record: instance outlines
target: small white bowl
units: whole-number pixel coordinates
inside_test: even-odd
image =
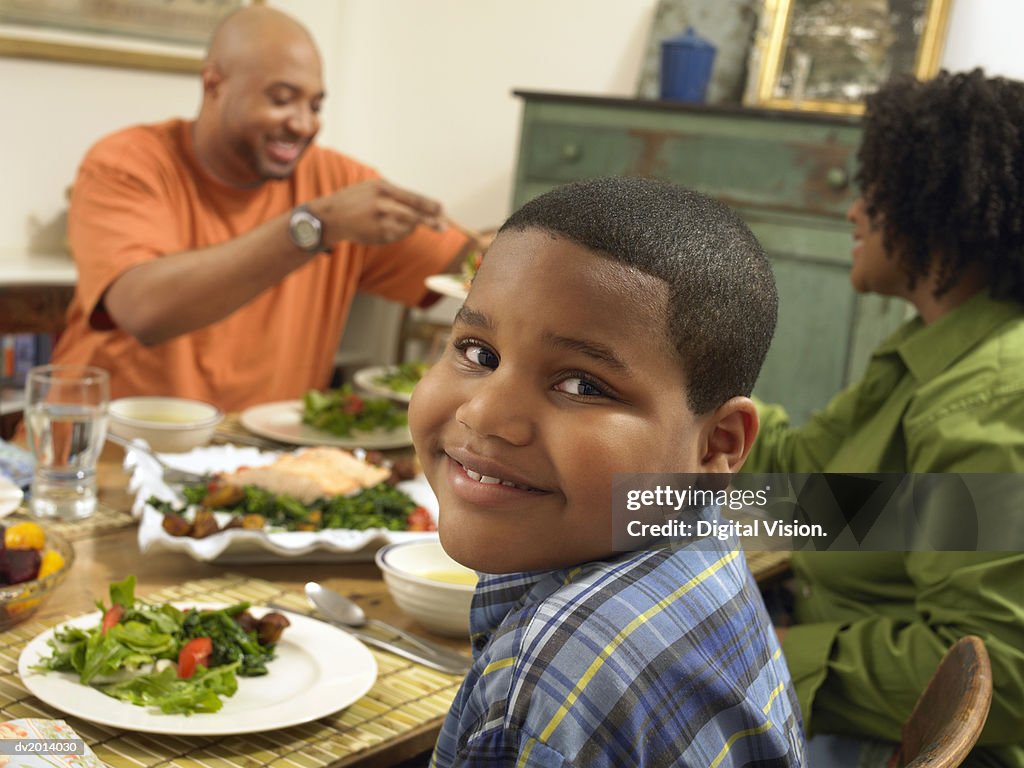
[[[443,549],[437,539],[393,543],[378,550],[374,559],[397,606],[428,629],[441,635],[465,638],[469,637],[469,613],[476,582],[476,573],[456,562]],[[465,579],[470,583],[458,583],[440,580],[436,576]]]
[[[129,440],[141,438],[146,441],[154,451],[168,453],[181,453],[206,444],[210,441],[217,426],[223,418],[221,411],[211,404],[194,400],[172,397],[158,397],[145,396],[122,398],[112,401],[109,408],[109,429],[113,434]]]

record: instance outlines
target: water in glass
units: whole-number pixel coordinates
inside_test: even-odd
[[[108,386],[106,373],[97,369],[45,366],[30,372],[28,399],[25,414],[27,436],[36,462],[29,505],[31,513],[38,517],[73,520],[92,516],[96,507],[96,464],[104,443],[107,425]]]

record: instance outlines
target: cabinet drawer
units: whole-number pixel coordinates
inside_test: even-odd
[[[851,201],[851,183],[856,170],[854,148],[836,141],[809,143],[798,138],[727,137],[713,134],[680,134],[671,137],[653,136],[648,140],[663,145],[652,161],[652,175],[662,176],[702,190],[736,207],[755,207],[808,214],[844,215]]]
[[[639,150],[638,144],[626,131],[589,126],[537,123],[529,127],[530,135],[523,145],[525,171],[528,180],[561,183],[604,175],[622,175],[628,172],[632,159]]]
[[[852,181],[856,168],[856,133],[827,127],[811,132],[775,125],[759,126],[755,120],[739,124],[734,121],[724,130],[712,120],[691,119],[678,127],[610,126],[553,122],[537,120],[524,126],[521,168],[521,184],[559,183],[602,175],[639,175],[668,179],[700,190],[734,206],[837,216],[843,216],[853,196]]]

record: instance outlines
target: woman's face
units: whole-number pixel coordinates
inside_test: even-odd
[[[895,256],[885,246],[883,228],[883,217],[879,214],[872,218],[869,214],[864,196],[859,196],[847,210],[847,219],[852,223],[854,244],[852,251],[852,262],[850,276],[853,287],[857,292],[906,297],[908,290],[908,278]]]

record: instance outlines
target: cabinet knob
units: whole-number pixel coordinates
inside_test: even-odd
[[[572,143],[567,143],[562,146],[561,154],[563,159],[570,162],[573,162],[579,159],[582,153],[579,145]]]
[[[846,188],[849,182],[849,177],[847,171],[841,167],[832,167],[827,171],[826,181],[829,187],[835,190],[841,190]]]

